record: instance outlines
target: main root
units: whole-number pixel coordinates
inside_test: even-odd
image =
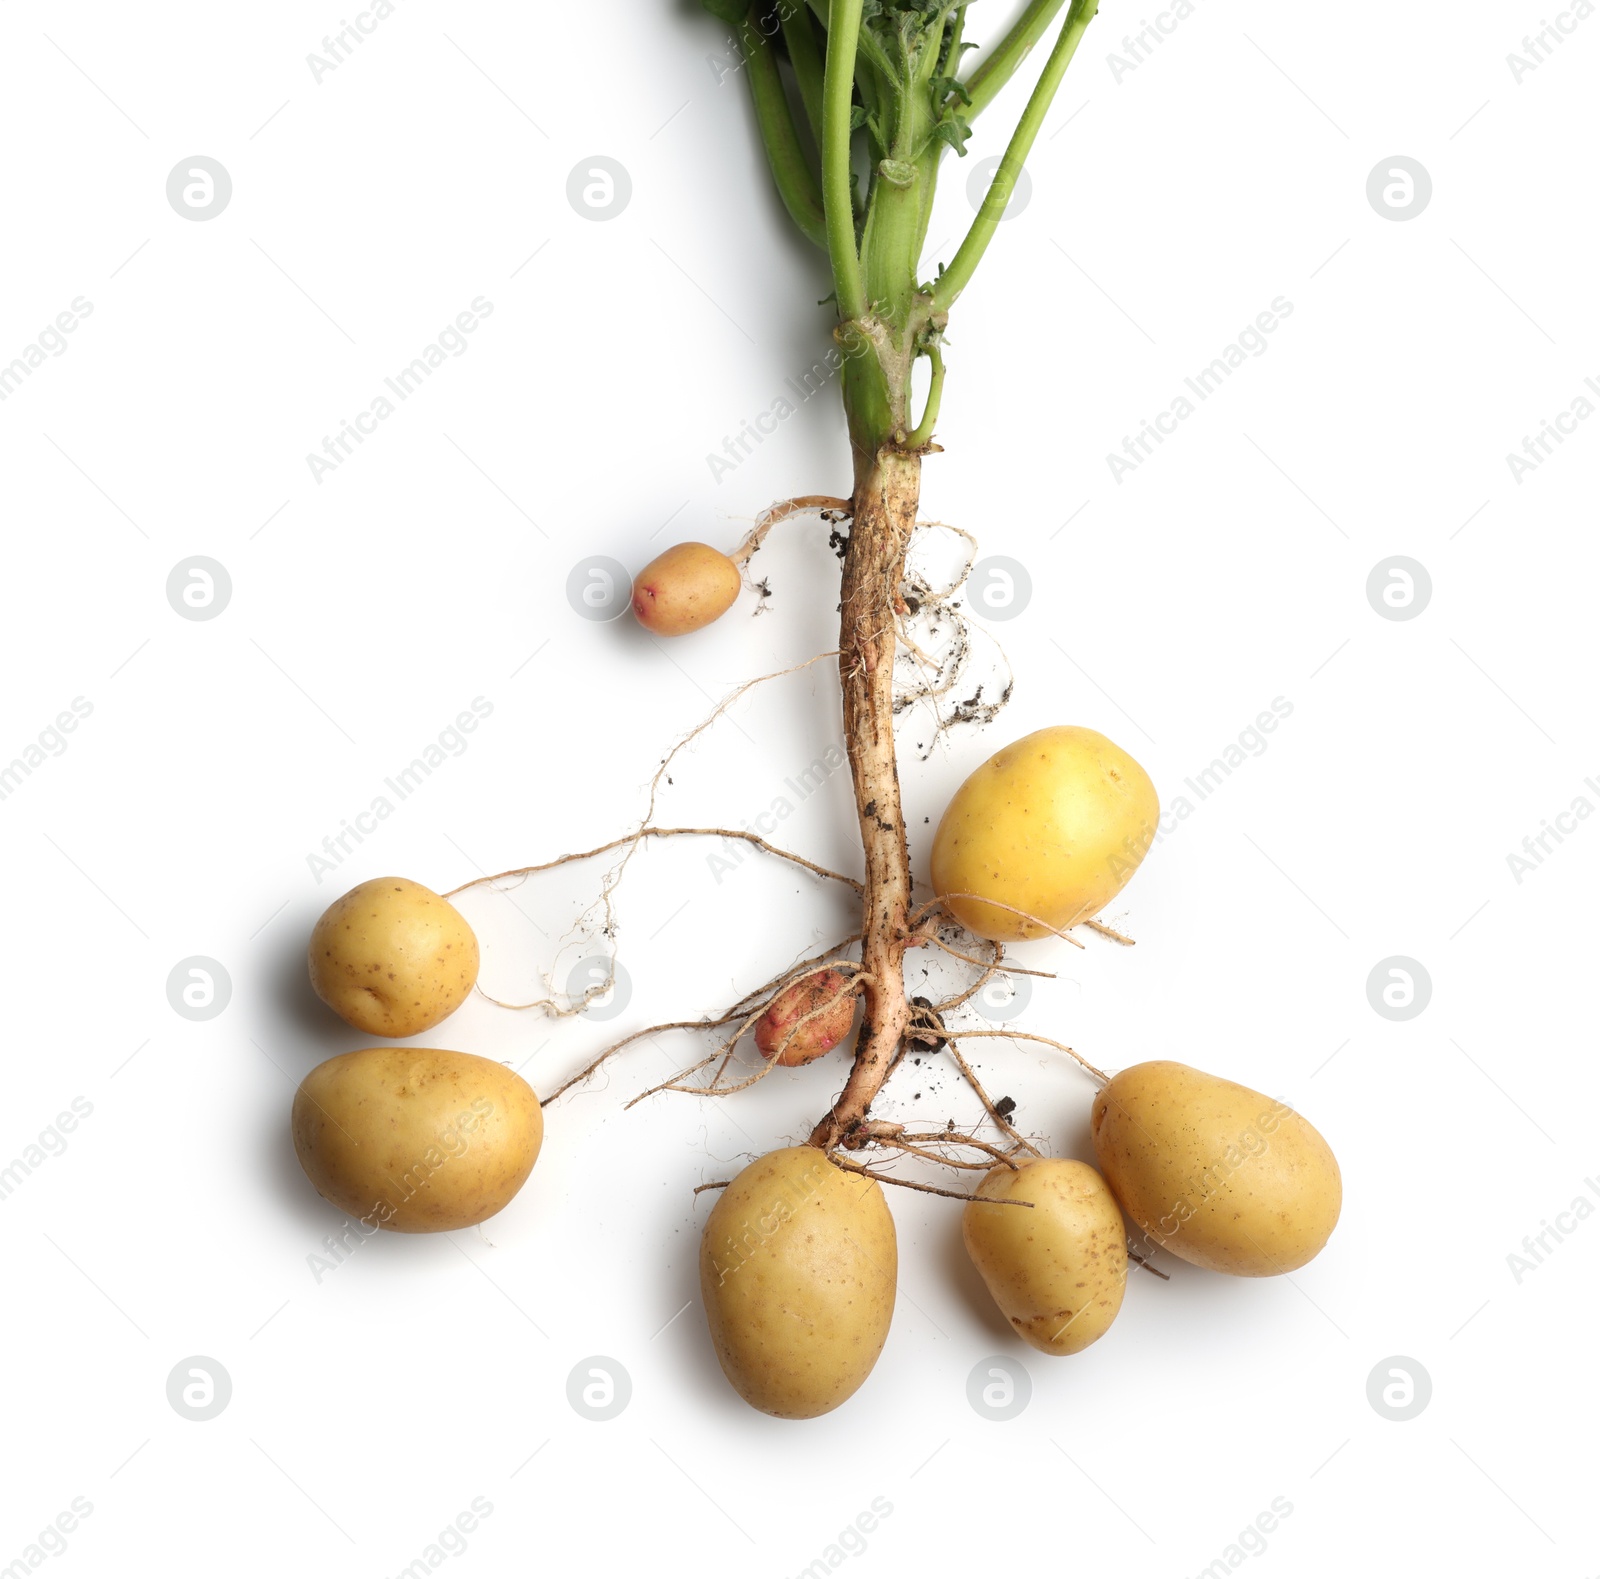
[[[974,1196],[886,1171],[899,1159],[973,1174],[1044,1155],[1014,1123],[1011,1098],[993,1099],[960,1048],[978,1038],[1035,1043],[1065,1053],[1100,1085],[1110,1077],[1068,1044],[1028,1031],[950,1023],[999,973],[1053,979],[1054,973],[1010,964],[1002,944],[977,937],[959,922],[949,902],[978,901],[1082,949],[1072,931],[980,894],[951,894],[913,906],[913,884],[896,761],[895,720],[917,705],[932,711],[929,737],[916,746],[924,757],[954,725],[989,721],[1011,697],[1010,666],[989,700],[983,683],[964,687],[974,642],[960,600],[977,557],[977,543],[969,532],[937,522],[919,523],[920,455],[888,448],[864,472],[851,499],[809,494],[768,508],[731,557],[745,569],[776,524],[799,514],[819,511],[843,560],[839,648],[737,686],[663,757],[649,783],[645,814],[632,832],[590,849],[472,879],[445,896],[517,882],[564,866],[622,852],[565,939],[616,936],[615,894],[634,855],[650,839],[701,837],[738,841],[861,896],[861,929],[741,996],[718,1016],[665,1021],[630,1033],[607,1046],[544,1098],[544,1106],[587,1084],[610,1060],[639,1042],[682,1032],[713,1039],[705,1053],[630,1099],[627,1108],[666,1091],[713,1098],[735,1095],[769,1077],[796,1036],[846,996],[860,996],[864,1007],[849,1074],[831,1107],[814,1125],[807,1140],[839,1167],[888,1183],[958,1200]],[[716,826],[659,826],[654,820],[660,790],[678,756],[755,686],[790,675],[826,658],[838,659],[845,740],[864,858],[862,877],[831,869],[748,830]],[[993,1140],[948,1120],[942,1131],[871,1118],[871,1106],[891,1074],[910,1056],[948,1061],[976,1098]],[[838,989],[791,1024],[771,1057],[745,1050],[752,1030],[785,991],[824,969],[844,978]],[[971,978],[939,1001],[907,994],[906,955],[925,947],[971,970]],[[940,579],[908,563],[918,530],[951,532],[966,545],[954,574]],[[503,1006],[562,1016],[579,1015],[614,983],[614,951],[608,977],[583,991]],[[1123,946],[1134,940],[1096,918],[1081,925]],[[873,1153],[877,1167],[855,1159]]]

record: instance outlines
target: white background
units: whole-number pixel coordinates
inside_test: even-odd
[[[302,950],[321,908],[355,881],[396,872],[440,888],[624,832],[662,751],[737,683],[829,648],[837,570],[814,519],[779,529],[761,560],[773,606],[670,646],[572,613],[565,578],[595,553],[637,566],[680,537],[731,545],[771,499],[848,484],[835,396],[812,400],[719,483],[705,459],[826,349],[825,275],[768,193],[741,81],[715,79],[722,29],[687,3],[451,7],[409,0],[320,83],[305,60],[342,14],[316,5],[68,7],[10,0],[0,14],[5,233],[0,358],[16,355],[80,295],[94,310],[0,408],[8,601],[0,760],[19,754],[78,696],[93,712],[0,806],[9,1016],[0,1164],[22,1155],[77,1097],[93,1112],[1,1202],[7,1347],[0,1566],[80,1496],[94,1508],[47,1569],[396,1575],[478,1496],[493,1508],[446,1570],[492,1576],[630,1564],[654,1573],[799,1574],[877,1497],[893,1506],[849,1572],[1045,1563],[1134,1576],[1199,1574],[1277,1497],[1293,1508],[1246,1571],[1319,1576],[1367,1566],[1584,1576],[1600,1567],[1585,1454],[1596,1375],[1591,1315],[1600,1227],[1588,1221],[1518,1282],[1506,1258],[1600,1176],[1590,979],[1600,832],[1586,821],[1518,884],[1505,859],[1600,773],[1591,686],[1597,421],[1518,484],[1504,456],[1599,378],[1590,159],[1599,20],[1517,84],[1506,61],[1539,9],[1415,4],[1378,13],[1207,0],[1120,83],[1106,61],[1143,14],[1107,0],[1038,144],[1031,205],[1005,226],[951,325],[950,382],[925,507],[1029,568],[1034,601],[998,634],[1018,677],[1011,709],[916,761],[924,720],[902,724],[914,858],[955,784],[1001,743],[1051,722],[1100,727],[1144,761],[1167,803],[1276,697],[1294,708],[1269,745],[1163,840],[1113,910],[1138,947],[1032,945],[1027,962],[1060,971],[1017,1021],[1112,1067],[1173,1056],[1293,1101],[1342,1159],[1345,1217],[1325,1253],[1292,1280],[1232,1281],[1169,1260],[1170,1283],[1135,1273],[1117,1326],[1083,1357],[1055,1362],[1016,1345],[964,1259],[954,1204],[892,1189],[903,1271],[893,1333],[869,1384],[833,1417],[785,1424],[747,1410],[717,1372],[695,1290],[701,1183],[807,1131],[843,1076],[831,1059],[722,1104],[669,1094],[622,1111],[692,1046],[644,1044],[548,1113],[545,1152],[520,1198],[482,1233],[377,1239],[318,1281],[308,1260],[341,1220],[304,1182],[287,1141],[293,1083],[359,1038],[310,997]],[[548,1021],[474,1000],[422,1041],[507,1059],[547,1091],[618,1031],[708,1010],[850,928],[843,900],[756,858],[717,882],[701,845],[641,855],[623,891],[621,943],[634,997],[614,1021]],[[826,663],[750,694],[676,766],[665,819],[745,824],[835,739],[836,685]],[[462,900],[484,943],[487,990],[530,997],[585,886],[566,878]],[[988,1085],[1061,1154],[1086,1155],[1090,1082],[1046,1048],[972,1043]],[[1257,358],[1119,484],[1105,458],[1279,295],[1295,308]],[[320,483],[305,459],[479,295],[493,305],[465,350]],[[460,754],[320,881],[307,858],[477,696],[494,709]],[[783,823],[782,841],[836,866],[854,859],[842,773]],[[168,1006],[167,974],[193,954],[221,961],[233,980],[227,1010],[198,1024]],[[169,571],[194,554],[226,566],[233,597],[215,620],[179,619],[164,593]],[[968,1406],[968,1375],[995,1354],[1026,1364],[1033,1401],[1005,1424]],[[633,1400],[608,1424],[573,1412],[567,1374],[594,1354],[626,1367]],[[1380,619],[1364,587],[1392,554],[1427,566],[1433,600],[1415,620]],[[232,175],[226,211],[192,223],[167,204],[168,172],[200,153]],[[1369,1007],[1368,972],[1394,954],[1426,966],[1432,1002],[1404,1024]],[[1373,211],[1368,172],[1399,153],[1431,172],[1432,203],[1405,223]],[[568,205],[568,172],[596,154],[626,166],[632,201],[604,224]],[[168,1406],[168,1372],[199,1354],[232,1378],[228,1408],[199,1423]],[[1432,1377],[1427,1410],[1399,1424],[1368,1405],[1368,1374],[1395,1355]],[[946,1073],[908,1068],[883,1114],[969,1115]],[[946,258],[972,212],[952,159],[931,239]],[[1022,99],[1014,90],[979,123],[973,153],[997,153]]]

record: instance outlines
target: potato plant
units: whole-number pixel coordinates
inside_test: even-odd
[[[1012,941],[1073,937],[1079,926],[1126,945],[1098,916],[1140,867],[1159,823],[1158,794],[1141,764],[1099,732],[1065,722],[1006,744],[959,788],[932,838],[930,898],[918,897],[902,807],[895,718],[912,699],[932,704],[942,728],[993,722],[1006,697],[958,696],[971,647],[955,581],[937,587],[907,562],[918,534],[943,529],[919,522],[922,461],[935,452],[949,320],[985,254],[1061,81],[1096,10],[1096,0],[1033,0],[994,46],[973,56],[959,0],[703,0],[738,35],[758,133],[779,195],[798,231],[827,255],[852,463],[848,493],[800,495],[768,508],[731,552],[699,541],[671,546],[635,578],[632,613],[658,637],[687,638],[735,606],[766,536],[782,522],[822,522],[840,556],[838,667],[842,731],[862,852],[859,875],[832,871],[747,830],[657,825],[656,796],[677,754],[726,710],[726,702],[661,761],[639,827],[598,848],[479,880],[522,879],[570,862],[612,858],[584,925],[611,941],[617,885],[642,848],[663,838],[734,838],[855,891],[861,910],[856,932],[726,1007],[633,1032],[596,1055],[544,1102],[547,1106],[638,1040],[669,1029],[705,1036],[709,1052],[655,1088],[730,1099],[774,1071],[827,1057],[861,1018],[834,1101],[811,1121],[806,1144],[774,1149],[722,1184],[701,1240],[701,1282],[711,1337],[726,1376],[751,1405],[782,1418],[812,1417],[838,1407],[864,1383],[890,1330],[897,1261],[894,1225],[880,1181],[963,1200],[967,1252],[1019,1339],[1054,1357],[1075,1354],[1106,1334],[1123,1302],[1130,1254],[1124,1212],[1154,1246],[1216,1271],[1252,1276],[1294,1269],[1318,1252],[1338,1221],[1341,1182],[1331,1151],[1306,1121],[1260,1094],[1174,1062],[1144,1063],[1109,1077],[1060,1040],[1026,1031],[965,1028],[957,1012],[995,976]],[[306,1079],[294,1110],[295,1147],[315,1186],[343,1209],[409,1232],[469,1226],[500,1210],[531,1171],[542,1137],[539,1106],[518,1076],[462,1052],[373,1047],[331,1060]],[[308,956],[316,991],[352,1025],[370,1035],[406,1037],[438,1025],[476,982],[478,944],[448,894],[382,877],[339,899],[317,925]],[[961,1045],[983,1035],[1044,1043],[1071,1055],[1098,1085],[1092,1128],[1097,1163],[1046,1156],[982,1086]],[[974,124],[1044,40],[1044,62],[974,222],[949,261],[924,278],[921,262],[941,161],[963,155]],[[981,1134],[874,1119],[873,1101],[907,1056],[947,1060],[982,1104]],[[938,1002],[910,993],[907,955],[929,949],[965,968],[969,984]],[[519,1007],[570,1017],[609,987],[604,981],[578,996],[556,992]],[[884,1163],[912,1158],[953,1170],[942,1183],[887,1175]],[[914,397],[913,371],[927,362],[926,395]]]

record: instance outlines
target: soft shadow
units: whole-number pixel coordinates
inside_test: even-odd
[[[1092,1094],[1090,1100],[1075,1101],[1068,1113],[1057,1121],[1051,1133],[1059,1138],[1059,1148],[1054,1154],[1087,1162],[1092,1166],[1098,1166],[1092,1140],[1091,1124]]]
[[[999,1309],[966,1251],[961,1229],[961,1213],[965,1207],[951,1212],[938,1214],[936,1220],[946,1225],[940,1234],[938,1249],[943,1263],[947,1285],[954,1289],[979,1323],[997,1339],[1015,1337],[1014,1331]]]
[[[287,1092],[278,1112],[260,1114],[253,1125],[250,1140],[257,1164],[257,1176],[265,1179],[268,1187],[296,1222],[306,1230],[308,1249],[342,1224],[345,1217],[319,1196],[299,1164],[292,1141],[289,1116],[292,1094]]]
[[[305,945],[318,917],[307,912],[274,929],[281,939],[274,947],[264,972],[275,1021],[271,1055],[298,1080],[315,1065],[348,1048],[352,1037],[358,1035],[319,1000],[311,987]],[[283,1056],[286,1050],[296,1054],[292,1062]]]
[[[321,908],[313,902],[293,907],[279,920],[259,966],[266,1008],[264,1019],[252,1029],[250,1055],[272,1064],[277,1097],[268,1110],[247,1115],[243,1144],[251,1149],[270,1190],[316,1240],[339,1226],[344,1217],[320,1198],[308,1181],[294,1154],[289,1118],[295,1091],[301,1079],[323,1060],[362,1044],[362,1038],[317,998],[309,982],[305,944]]]

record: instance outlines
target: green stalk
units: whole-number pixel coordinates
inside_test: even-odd
[[[802,101],[813,137],[820,142],[823,113],[823,64],[810,14],[795,0],[779,0],[779,12],[783,34],[794,70]]]
[[[954,69],[959,68],[967,7],[967,3],[961,3],[954,12],[954,21],[944,45],[944,63],[947,74],[953,74]]]
[[[938,17],[937,32],[932,32],[925,41],[917,75],[920,82],[927,83],[937,72],[946,48],[946,34],[951,25],[951,15],[956,17],[956,30],[959,34],[963,12],[953,6]]]
[[[931,374],[929,387],[922,418],[917,428],[904,440],[903,447],[908,450],[917,450],[931,442],[936,426],[945,378],[945,365],[937,343],[928,345],[926,353],[930,360]]]
[[[863,0],[831,0],[825,66],[822,141],[822,189],[827,243],[841,318],[848,321],[865,316],[869,305],[856,248],[855,222],[851,199],[851,111]]]
[[[935,180],[938,148],[931,148],[925,94],[912,91],[903,93],[888,159],[880,162],[861,241],[868,296],[875,310],[894,331],[905,331],[917,289],[924,197]],[[895,172],[896,180],[885,174],[885,168]]]
[[[1066,21],[1025,110],[1015,130],[979,212],[950,265],[937,281],[932,294],[934,312],[947,312],[970,281],[996,231],[1019,174],[1047,114],[1063,76],[1084,33],[1097,12],[1098,0],[1072,0]]]
[[[776,186],[788,212],[802,233],[821,248],[828,246],[822,195],[800,138],[778,68],[774,46],[755,21],[760,7],[756,5],[738,26],[759,129]]]
[[[975,119],[1005,86],[1048,28],[1064,0],[1032,0],[1023,15],[1008,33],[979,64],[965,85],[971,101],[967,114],[969,119]]]

